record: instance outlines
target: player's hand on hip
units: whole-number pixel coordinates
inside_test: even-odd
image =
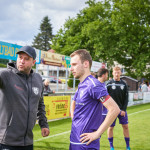
[[[88,145],[93,141],[99,138],[99,134],[98,136],[97,132],[94,132],[90,133],[84,133],[79,136],[83,138],[80,139],[80,142],[85,143],[87,144],[85,145]]]
[[[125,118],[125,113],[126,115],[125,111],[121,111],[121,116],[124,116]]]
[[[50,132],[48,128],[42,128],[41,132],[43,137],[44,137],[48,136]]]

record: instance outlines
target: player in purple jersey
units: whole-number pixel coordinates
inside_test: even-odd
[[[115,101],[118,105],[120,109],[121,110],[119,116],[118,114],[119,123],[122,124],[123,132],[126,144],[126,150],[130,150],[130,146],[129,143],[130,139],[129,135],[128,120],[127,112],[126,112],[128,101],[128,89],[127,85],[124,81],[120,79],[121,71],[120,67],[114,67],[113,70],[113,79],[109,81],[108,80],[107,87],[108,92],[110,95]],[[110,149],[113,150],[114,150],[113,141],[113,130],[115,125],[116,119],[115,120],[112,125],[108,128],[107,135],[108,133],[108,138],[110,145]]]
[[[106,87],[105,82],[106,80],[107,82],[108,76],[108,69],[104,68],[100,68],[97,73],[98,77],[98,79],[103,85],[104,83],[105,88]],[[101,121],[102,119],[102,123],[105,119],[108,111],[104,105],[103,104],[102,111],[102,118]],[[106,88],[106,89],[107,89],[108,88]]]
[[[109,95],[104,85],[91,75],[90,69],[92,64],[92,59],[88,51],[81,49],[83,50],[78,50],[74,52],[70,55],[71,57],[71,70],[75,78],[79,78],[80,82],[78,86],[78,89],[75,94],[74,99],[71,105],[71,109],[72,127],[70,137],[70,150],[99,150],[100,146],[99,139],[102,134],[111,124],[117,116],[119,114],[120,110],[116,103],[114,101]],[[106,118],[104,122],[101,124],[102,110],[102,105],[103,105],[108,109],[108,113]]]

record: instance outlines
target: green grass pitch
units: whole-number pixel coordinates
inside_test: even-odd
[[[150,103],[146,104],[128,107],[127,111],[129,116],[129,121],[130,141],[131,150],[150,150]],[[68,150],[69,148],[69,141],[71,126],[71,119],[69,118],[67,119],[59,120],[57,121],[49,122],[50,129],[50,133],[49,137],[44,138],[41,136],[41,132],[39,126],[37,125],[35,126],[33,131],[34,135],[34,150]],[[125,150],[126,145],[124,139],[121,125],[119,125],[118,120],[114,129],[114,144],[115,150]],[[109,141],[108,143],[106,132],[102,135],[101,140],[100,149],[103,150],[109,150]]]

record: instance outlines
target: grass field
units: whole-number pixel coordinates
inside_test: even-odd
[[[129,107],[128,108],[127,110],[129,118],[129,126],[131,141],[130,140],[131,150],[150,150],[150,103],[146,104]],[[40,129],[38,125],[36,125],[33,132],[34,132],[34,150],[68,150],[69,148],[69,139],[71,127],[71,119],[69,118],[70,119],[65,119],[57,121],[49,122],[50,130],[50,136],[46,138],[42,138]],[[114,129],[114,142],[115,150],[125,150],[125,143],[122,131],[122,128],[117,121],[115,128]],[[106,132],[102,135],[101,142],[101,150],[109,150],[109,144],[107,138]]]

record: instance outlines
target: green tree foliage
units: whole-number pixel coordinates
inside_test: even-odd
[[[67,81],[69,87],[73,87],[73,82],[74,78],[72,72],[69,77],[68,83]],[[77,87],[80,81],[79,80],[75,80],[75,86]]]
[[[95,0],[90,0],[86,2],[88,6],[79,12],[75,18],[69,18],[65,23],[63,28],[61,28],[55,37],[52,42],[52,48],[56,50],[57,52],[62,54],[69,55],[75,50],[83,48],[87,49],[90,53],[95,61],[107,62],[109,66],[113,65],[114,60],[115,61],[123,65],[127,72],[130,76],[135,78],[142,77],[150,78],[150,67],[149,69],[150,61],[150,0],[106,0],[102,2],[95,2]]]
[[[38,49],[46,51],[50,49],[51,47],[50,48],[50,43],[53,37],[52,32],[52,25],[50,23],[50,18],[49,20],[48,16],[45,16],[42,21],[41,25],[40,26],[40,33],[38,33],[38,35],[34,37],[34,42],[33,40],[32,46]]]
[[[0,64],[8,65],[6,64],[10,61],[7,59],[0,59]]]

